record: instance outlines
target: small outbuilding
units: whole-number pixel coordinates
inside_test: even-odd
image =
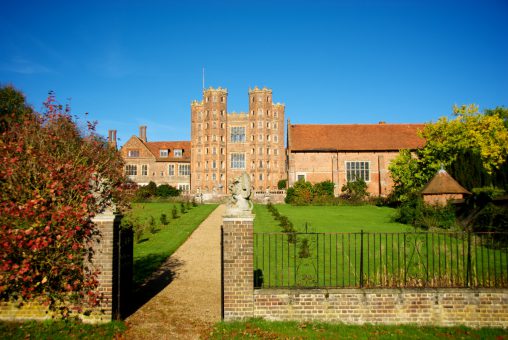
[[[423,200],[425,204],[444,206],[451,200],[456,200],[463,199],[466,195],[470,195],[471,193],[463,187],[443,169],[441,169],[436,174],[425,186],[422,191]]]

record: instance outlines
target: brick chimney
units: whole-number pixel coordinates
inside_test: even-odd
[[[117,149],[117,130],[108,130],[108,145],[111,147],[115,149]]]
[[[146,133],[147,127],[143,125],[139,127],[139,137],[142,141],[147,142],[147,137]]]

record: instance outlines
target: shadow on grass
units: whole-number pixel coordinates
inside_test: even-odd
[[[131,315],[171,283],[176,276],[178,270],[184,263],[171,257],[166,259],[165,255],[151,254],[134,261],[133,269],[134,273],[132,295],[127,308],[124,312],[122,317],[125,318]]]

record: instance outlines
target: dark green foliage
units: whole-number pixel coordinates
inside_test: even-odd
[[[341,190],[343,193],[341,197],[348,200],[355,202],[359,202],[364,200],[369,194],[367,190],[367,183],[362,179],[357,179],[354,181],[350,181],[343,185]]]
[[[186,208],[184,202],[180,202],[180,211],[182,215],[186,213]]]
[[[157,192],[157,184],[152,181],[150,181],[148,185],[145,188],[147,192],[148,192],[150,196],[155,196]]]
[[[496,206],[492,203],[488,203],[479,213],[474,220],[473,227],[473,231],[478,232],[508,232],[508,208],[504,207]]]
[[[303,238],[302,242],[301,242],[298,254],[299,259],[300,258],[307,258],[311,257],[310,250],[309,241],[307,238]]]
[[[289,187],[286,192],[285,203],[290,204],[294,202],[295,198],[295,189],[293,187]]]
[[[32,114],[33,112],[32,108],[27,104],[24,94],[16,89],[11,85],[5,86],[0,86],[0,132],[5,131],[11,124],[16,122],[20,122],[21,117],[27,114]]]
[[[198,204],[197,203],[194,197],[192,199],[192,205],[193,207],[197,207]]]
[[[140,243],[141,240],[143,235],[144,230],[142,226],[143,225],[137,224],[134,227],[133,232],[134,230],[134,236],[136,243]]]
[[[159,185],[156,190],[156,195],[159,197],[175,197],[180,195],[180,191],[174,187],[166,184],[161,184],[163,185]]]
[[[155,219],[153,216],[150,216],[148,220],[148,229],[151,234],[155,234],[157,231]]]
[[[292,243],[296,242],[296,231],[293,224],[289,219],[288,217],[280,214],[277,209],[273,204],[269,203],[268,202],[267,207],[267,208],[271,213],[275,220],[279,221],[279,226],[282,228],[283,232],[287,233],[288,235],[288,242]]]
[[[476,188],[491,186],[508,189],[508,161],[502,164],[499,169],[494,169],[492,174],[488,173],[483,166],[481,158],[479,154],[470,150],[465,150],[458,154],[455,161],[447,168],[449,174],[463,186],[470,191]]]
[[[313,188],[314,196],[318,196],[320,197],[324,196],[333,197],[334,195],[334,183],[328,180],[318,183],[316,183]]]
[[[329,181],[320,182],[313,185],[307,181],[300,180],[287,190],[286,195],[285,202],[291,204],[297,205],[322,204],[327,204],[335,201],[334,192],[334,186],[333,182]]]
[[[294,185],[293,187],[295,191],[295,197],[292,203],[292,204],[301,205],[306,205],[311,203],[313,199],[313,187],[311,183],[307,181],[297,181]]]
[[[412,225],[417,228],[428,229],[442,228],[443,229],[451,229],[457,226],[454,208],[450,205],[443,207],[426,205],[420,197],[416,197],[402,204],[398,209],[394,219],[397,222]]]
[[[283,190],[287,188],[287,180],[285,179],[281,179],[283,180],[279,180],[277,185],[279,190]]]
[[[172,219],[174,219],[178,218],[178,215],[176,206],[173,205],[172,212],[171,210],[172,214]]]
[[[167,219],[167,215],[163,213],[160,216],[160,221],[163,226],[164,224],[164,226],[169,224],[169,220]]]
[[[138,188],[136,195],[135,200],[139,202],[139,201],[143,201],[157,197],[165,198],[172,197],[176,197],[180,195],[180,191],[174,187],[166,184],[162,184],[158,186],[152,181],[147,185]]]

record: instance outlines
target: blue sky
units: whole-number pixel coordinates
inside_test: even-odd
[[[272,87],[274,101],[286,103],[286,116],[293,123],[404,123],[436,121],[439,116],[451,114],[452,104],[476,103],[483,109],[508,104],[508,0],[462,1],[326,1],[322,0],[252,1],[82,1],[9,1],[2,4],[0,15],[0,83],[13,85],[24,92],[29,102],[38,110],[50,89],[55,91],[60,103],[70,101],[74,115],[89,112],[88,118],[99,122],[98,132],[107,136],[107,129],[117,129],[121,144],[138,132],[138,125],[148,125],[148,140],[190,140],[190,101],[201,98],[203,66],[206,86],[225,87],[229,90],[228,111],[246,111],[248,107],[247,93],[250,86]]]

